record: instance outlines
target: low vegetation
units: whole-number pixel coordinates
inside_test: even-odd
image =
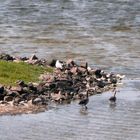
[[[45,72],[52,72],[53,70],[51,68],[34,65],[31,65],[24,62],[22,62],[18,63],[5,61],[1,60],[0,63],[0,84],[7,85],[15,85],[17,80],[24,80],[26,82],[33,82],[38,81],[38,79],[39,75]]]

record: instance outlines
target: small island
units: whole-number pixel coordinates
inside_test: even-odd
[[[88,90],[89,96],[102,93],[106,91],[112,90],[117,87],[118,83],[120,83],[124,76],[119,74],[115,74],[111,72],[107,73],[100,69],[90,67],[86,61],[78,65],[74,60],[63,61],[55,60],[48,61],[44,59],[39,59],[37,56],[33,55],[29,58],[25,57],[18,57],[12,56],[8,54],[0,54],[0,111],[0,115],[11,115],[27,113],[34,113],[44,111],[48,109],[48,104],[55,103],[59,104],[68,103],[72,101],[82,99],[85,95]]]

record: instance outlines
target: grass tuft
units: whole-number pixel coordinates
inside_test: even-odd
[[[34,65],[32,65],[22,62],[18,63],[12,62],[2,61],[1,59],[0,64],[0,84],[7,85],[15,85],[17,80],[23,80],[27,83],[30,82],[34,82],[38,81],[38,78],[42,73],[47,72],[52,73],[53,71],[53,69],[51,68]]]

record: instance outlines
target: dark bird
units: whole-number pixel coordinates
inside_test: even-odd
[[[86,104],[87,105],[89,101],[88,95],[88,91],[87,90],[86,97],[82,99],[79,103],[79,105],[83,106],[83,108],[84,106],[86,110],[87,108]]]
[[[104,88],[106,84],[105,83],[104,81],[98,81],[97,84],[98,87],[103,88]]]
[[[117,91],[115,89],[114,95],[111,97],[109,99],[111,103],[115,103],[117,98],[116,97],[116,93]]]
[[[101,78],[103,73],[104,73],[103,70],[99,69],[98,68],[95,72],[96,78]]]

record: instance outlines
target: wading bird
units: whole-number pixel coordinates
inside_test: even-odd
[[[111,103],[115,103],[117,98],[116,99],[116,95],[117,91],[115,89],[114,94],[113,96],[109,98],[109,100]]]
[[[86,104],[87,105],[89,101],[88,95],[88,91],[87,90],[86,97],[79,102],[79,105],[83,106],[83,108],[84,106],[86,110],[87,108]]]

